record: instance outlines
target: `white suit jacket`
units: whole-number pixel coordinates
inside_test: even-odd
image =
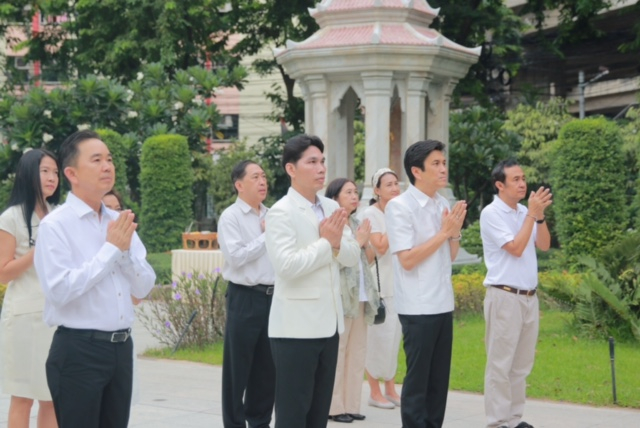
[[[290,187],[288,194],[278,201],[269,211],[266,217],[266,248],[275,271],[275,286],[269,321],[269,337],[278,338],[325,338],[344,331],[343,311],[340,294],[340,265],[352,267],[358,264],[360,249],[348,226],[345,226],[339,253],[335,258],[330,243],[319,235],[319,222],[310,202]],[[329,217],[339,206],[334,200],[319,196],[325,216]]]

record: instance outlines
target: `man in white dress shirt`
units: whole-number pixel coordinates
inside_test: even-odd
[[[411,184],[405,192],[388,203],[385,211],[389,248],[393,258],[395,291],[394,295],[396,308],[402,327],[407,370],[401,394],[401,415],[403,428],[435,428],[443,426],[448,390],[452,345],[454,298],[451,277],[451,265],[459,249],[460,232],[466,213],[466,203],[460,200],[451,210],[447,200],[437,192],[447,186],[448,178],[444,145],[439,141],[427,140],[415,143],[407,149],[404,159],[404,167]]]
[[[484,283],[487,288],[484,304],[484,314],[486,322],[485,340],[487,356],[485,375],[485,409],[488,428],[533,428],[526,422],[522,421],[526,394],[526,379],[533,367],[539,322],[539,308],[536,290],[538,279],[536,247],[546,252],[550,246],[550,234],[546,224],[544,211],[553,202],[549,189],[541,188],[529,195],[528,208],[518,203],[527,196],[527,187],[524,172],[514,159],[499,163],[492,172],[492,181],[498,193],[493,202],[483,209],[480,218],[480,226],[487,274]]]
[[[276,428],[322,428],[327,426],[335,375],[340,334],[344,329],[344,320],[340,289],[339,271],[341,266],[353,267],[359,262],[360,248],[347,226],[348,213],[333,200],[317,195],[324,185],[326,169],[323,151],[325,146],[317,136],[299,135],[287,141],[283,151],[283,166],[292,181],[288,193],[269,210],[266,220],[266,242],[268,254],[275,270],[275,289],[269,321],[269,334],[276,371]]]
[[[237,164],[232,170],[231,179],[238,196],[235,203],[227,208],[221,215],[218,224],[218,240],[224,256],[223,276],[228,282],[226,301],[227,320],[225,329],[222,386],[222,403],[223,423],[225,428],[246,428],[269,428],[275,397],[275,367],[273,362],[268,334],[268,321],[274,287],[275,274],[267,253],[265,243],[265,217],[268,209],[262,203],[267,196],[267,180],[264,170],[254,162],[246,160]]]
[[[134,318],[131,295],[142,299],[154,286],[155,274],[146,260],[146,250],[135,232],[134,214],[128,210],[118,213],[108,209],[101,202],[103,196],[113,188],[115,177],[115,170],[109,150],[96,133],[86,130],[74,133],[63,142],[59,153],[64,174],[72,189],[65,203],[46,217],[40,224],[34,262],[45,296],[44,320],[49,326],[59,326],[53,339],[46,365],[47,378],[60,428],[82,428],[93,427],[125,428],[128,424],[132,388],[133,346],[130,333]]]

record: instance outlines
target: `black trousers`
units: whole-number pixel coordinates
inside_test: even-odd
[[[126,428],[129,420],[131,402],[133,367],[133,343],[130,337],[126,342],[112,343],[77,334],[71,331],[58,329],[54,335],[46,365],[46,372],[48,384],[52,397],[59,428]]]
[[[399,315],[403,333],[406,358],[407,372],[403,385],[401,396],[401,415],[403,428],[441,428],[444,420],[447,399],[452,351],[453,327],[453,312],[433,315]]]
[[[272,338],[271,343],[274,361],[276,366],[276,421],[275,428],[325,428],[327,425],[333,390],[338,353],[339,336],[336,332],[334,336],[328,338],[308,339]]]
[[[223,423],[225,428],[244,428],[248,425],[252,428],[268,428],[273,410],[275,395],[275,371],[268,334],[268,322],[272,296],[244,286],[229,282],[226,304],[227,318],[225,330],[222,375],[222,401]]]

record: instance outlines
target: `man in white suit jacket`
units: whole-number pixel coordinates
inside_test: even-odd
[[[318,137],[299,135],[287,141],[283,153],[283,165],[291,180],[291,186],[287,194],[272,207],[266,218],[266,248],[275,271],[275,286],[269,321],[269,334],[276,371],[276,428],[315,428],[327,426],[338,352],[339,334],[344,330],[339,281],[340,266],[354,266],[358,263],[360,250],[347,225],[348,213],[334,201],[317,195],[324,185],[326,169],[323,156],[324,145]]]

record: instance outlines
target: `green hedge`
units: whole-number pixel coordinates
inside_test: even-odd
[[[625,201],[625,173],[620,169],[624,163],[624,157],[621,149],[623,142],[617,125],[602,118],[597,118],[570,122],[562,128],[554,153],[551,171],[552,188],[554,199],[557,232],[560,244],[567,256],[572,257],[582,254],[593,254],[616,238],[627,226],[627,207]]]
[[[191,156],[186,138],[178,135],[160,135],[148,138],[142,146],[140,179],[141,189],[141,236],[149,252],[160,252],[181,247],[181,234],[189,225],[193,218],[192,202],[193,198],[192,188],[194,180],[193,172],[191,166]]]

